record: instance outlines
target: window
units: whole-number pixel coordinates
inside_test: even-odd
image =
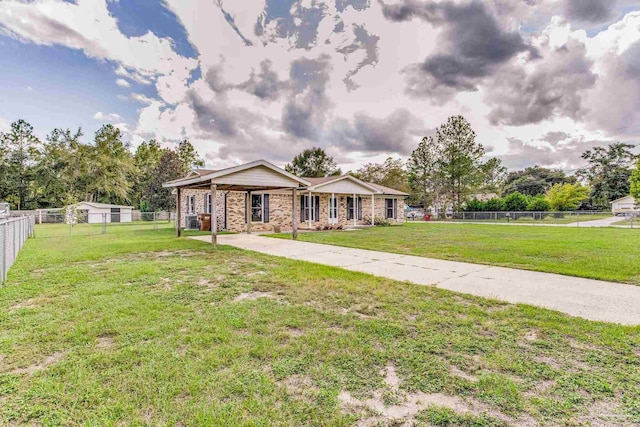
[[[319,208],[320,200],[319,202],[319,196],[300,195],[300,218],[301,222],[305,222],[310,220],[317,222],[319,221]]]
[[[397,217],[397,199],[385,199],[385,217],[388,219],[396,219]]]
[[[362,198],[360,197],[357,198],[355,205],[354,204],[354,197],[347,197],[347,220],[354,220],[354,208],[356,212],[358,220],[362,220],[363,216],[362,215]]]
[[[190,214],[195,214],[195,196],[193,195],[187,197],[187,213]]]
[[[251,194],[251,222],[262,222],[264,214],[263,195],[261,194]]]
[[[210,192],[209,194],[205,194],[204,201],[204,205],[205,213],[210,214],[212,213],[212,207],[211,200],[212,198]]]

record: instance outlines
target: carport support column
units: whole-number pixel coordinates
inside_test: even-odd
[[[252,215],[251,204],[251,191],[247,191],[246,195],[246,199],[245,203],[246,209],[245,213],[246,217],[247,225],[247,233],[250,234],[251,232],[251,219]]]
[[[211,232],[212,244],[217,246],[217,220],[216,197],[217,187],[212,180],[211,185]]]
[[[297,191],[294,187],[292,190],[292,236],[293,240],[297,240],[298,235],[297,222]]]
[[[181,235],[180,222],[181,224],[181,189],[180,187],[176,187],[176,229],[177,237],[180,237]]]
[[[371,225],[374,226],[375,224],[375,194],[372,194],[371,199],[372,206],[371,209]]]

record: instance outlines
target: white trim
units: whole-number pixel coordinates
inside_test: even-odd
[[[309,189],[314,191],[324,186],[347,179],[352,181],[365,187],[377,194],[383,194],[381,191],[367,183],[356,178],[350,175],[342,175],[335,179],[326,181],[319,184],[309,186]]]
[[[339,222],[338,203],[338,199],[335,195],[335,193],[331,193],[331,194],[328,199],[328,223],[331,224],[338,224]],[[334,202],[334,206],[332,208],[332,201]]]
[[[199,183],[219,178],[238,172],[257,167],[263,166],[292,180],[303,186],[311,186],[310,183],[264,160],[259,160],[225,169],[214,172],[189,179],[176,180],[163,183],[163,187],[167,188],[180,187],[186,185]],[[293,186],[285,188],[294,188]]]

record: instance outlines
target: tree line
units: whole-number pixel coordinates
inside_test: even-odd
[[[53,129],[42,142],[34,133],[33,127],[23,119],[11,124],[10,130],[0,134],[0,199],[10,203],[12,209],[25,210],[44,208],[58,208],[83,201],[131,205],[144,211],[161,211],[175,209],[175,201],[169,190],[161,187],[163,182],[183,177],[192,168],[205,165],[193,146],[187,138],[180,142],[175,149],[164,148],[155,140],[145,141],[133,151],[118,128],[110,124],[103,125],[95,134],[92,143],[83,142],[83,130]]]
[[[575,209],[608,210],[610,201],[630,194],[640,201],[640,157],[632,153],[633,144],[617,143],[584,151],[582,157],[587,164],[571,176],[560,170],[536,166],[509,173],[497,157],[486,158],[485,148],[476,141],[476,134],[463,116],[455,116],[436,129],[435,135],[422,138],[408,160],[389,158],[382,163],[368,163],[350,174],[360,179],[409,193],[408,205],[459,210],[571,210]],[[83,142],[82,130],[55,129],[42,141],[34,134],[32,126],[22,119],[11,124],[10,130],[0,134],[0,199],[9,202],[13,209],[57,208],[84,201],[132,205],[144,211],[175,210],[175,201],[169,190],[162,187],[162,183],[185,176],[193,168],[205,166],[203,161],[187,138],[181,141],[175,149],[164,148],[155,140],[145,141],[134,150],[124,141],[120,130],[109,124],[104,125],[95,133],[92,143]],[[301,177],[323,177],[343,174],[334,161],[323,149],[315,147],[299,153],[284,169]]]

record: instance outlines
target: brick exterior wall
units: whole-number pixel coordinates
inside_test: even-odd
[[[225,222],[224,211],[224,201],[226,192],[226,231],[241,232],[247,231],[247,225],[245,221],[245,192],[229,192],[217,191],[218,230],[223,230]],[[292,227],[292,197],[290,193],[269,193],[269,223],[263,223],[251,222],[251,232],[273,231],[275,226],[284,231],[290,231]],[[187,212],[187,201],[189,196],[195,195],[196,214],[205,212],[204,196],[210,192],[206,190],[181,190],[181,207],[182,217],[180,223],[183,229],[185,225],[185,216]],[[390,198],[397,198],[397,220],[387,219],[394,223],[401,223],[405,221],[403,197],[399,196],[384,196],[380,195],[375,197],[375,218],[385,219],[385,199]],[[312,222],[312,229],[329,223],[329,200],[330,194],[311,193],[320,197],[319,203],[320,219]],[[353,196],[344,194],[335,194],[338,201],[338,224],[344,227],[353,226],[353,220],[347,220],[347,197]],[[362,220],[357,221],[357,225],[371,225],[371,196],[361,196],[362,204]],[[298,195],[296,216],[299,230],[309,229],[309,222],[300,222],[300,192]]]

